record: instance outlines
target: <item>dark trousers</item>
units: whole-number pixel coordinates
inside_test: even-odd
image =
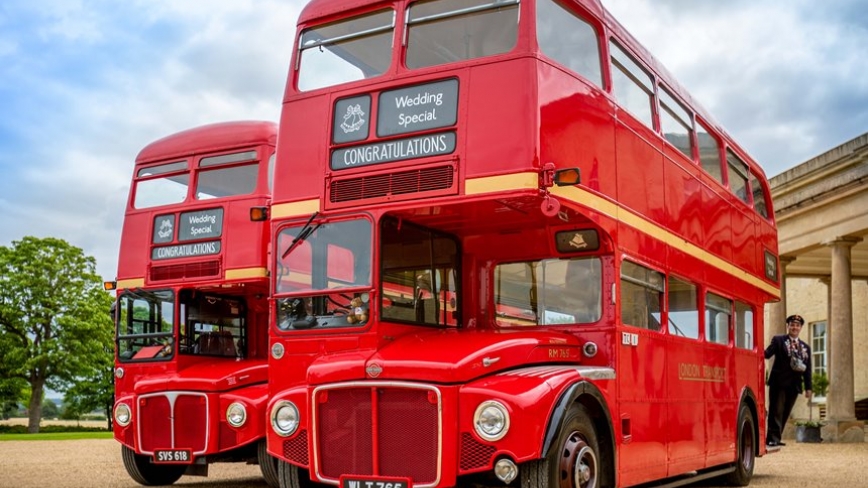
[[[799,393],[796,389],[788,388],[782,388],[776,385],[770,385],[769,392],[769,414],[767,420],[767,428],[766,443],[775,443],[780,442],[783,429],[786,424]]]

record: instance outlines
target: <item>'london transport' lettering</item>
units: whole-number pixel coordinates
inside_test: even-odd
[[[727,372],[725,367],[720,367],[705,365],[701,365],[689,363],[679,363],[678,368],[678,377],[680,380],[714,382],[721,382],[725,381]]]

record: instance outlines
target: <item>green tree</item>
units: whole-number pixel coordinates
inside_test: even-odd
[[[42,408],[41,412],[42,418],[47,419],[54,419],[58,418],[59,414],[59,409],[57,405],[53,400],[49,399],[44,399],[42,403]]]
[[[101,363],[87,376],[80,379],[65,392],[63,419],[79,419],[82,415],[98,409],[104,412],[106,416],[108,430],[112,430],[112,409],[114,401],[114,382],[113,373],[114,359],[113,350],[110,346],[99,359]]]
[[[63,392],[83,378],[87,378],[103,367],[113,343],[113,328],[109,312],[113,298],[103,290],[102,281],[95,271],[95,259],[63,240],[54,238],[37,238],[28,236],[19,241],[13,241],[10,247],[0,246],[0,344],[4,353],[0,358],[0,377],[22,379],[31,388],[27,406],[29,414],[28,432],[38,433],[45,387]]]
[[[18,414],[19,404],[24,397],[24,393],[26,388],[26,384],[21,378],[0,378],[0,416],[4,421]],[[2,344],[0,344],[0,351],[5,351]]]

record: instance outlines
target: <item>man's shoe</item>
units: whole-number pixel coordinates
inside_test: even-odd
[[[772,441],[767,441],[766,444],[769,447],[774,447],[780,445],[778,442],[771,440]]]
[[[778,446],[784,446],[787,445],[783,442],[780,442],[780,441],[775,444]]]

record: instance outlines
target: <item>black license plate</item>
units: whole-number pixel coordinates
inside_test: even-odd
[[[193,462],[192,450],[188,449],[159,449],[154,451],[153,460],[154,464],[189,464]]]
[[[340,476],[340,488],[413,488],[409,478],[378,477],[368,476]]]

